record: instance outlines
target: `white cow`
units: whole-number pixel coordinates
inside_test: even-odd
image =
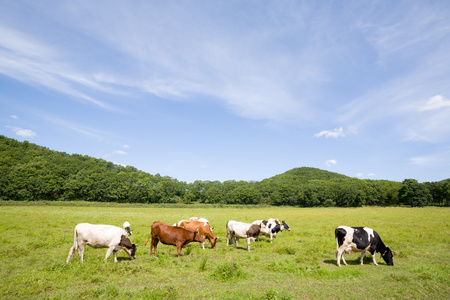
[[[238,222],[236,221],[228,221],[226,225],[226,229],[227,233],[226,237],[227,241],[227,247],[229,243],[230,238],[235,248],[237,248],[237,240],[240,238],[245,238],[247,241],[247,249],[250,253],[250,242],[255,240],[258,235],[259,235],[261,227],[265,225],[261,224],[257,225],[255,224]]]
[[[82,262],[83,260],[84,251],[86,244],[94,248],[108,248],[105,258],[105,262],[113,252],[115,262],[117,262],[117,251],[124,250],[129,255],[131,259],[135,259],[136,248],[137,244],[133,244],[129,239],[127,233],[124,229],[110,225],[95,225],[87,223],[81,223],[76,225],[74,232],[74,243],[69,252],[66,262],[69,262],[71,256],[75,254],[75,252],[79,247],[79,255]]]
[[[132,233],[131,226],[129,222],[125,221],[123,225],[123,228],[131,237]]]

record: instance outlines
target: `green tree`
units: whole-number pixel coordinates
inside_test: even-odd
[[[402,183],[402,185],[399,191],[399,202],[405,205],[409,205],[412,207],[422,207],[428,204],[432,199],[431,195],[429,191],[424,184],[420,184],[417,180],[413,179],[405,179]]]

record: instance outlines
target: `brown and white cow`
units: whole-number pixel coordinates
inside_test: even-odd
[[[214,236],[211,229],[210,225],[202,221],[189,221],[183,220],[177,223],[176,223],[178,228],[179,227],[184,228],[190,231],[194,232],[198,231],[201,235],[208,239],[211,244],[211,248],[214,248],[216,244],[218,237]],[[203,243],[199,243],[199,244],[203,249],[204,250],[205,249],[204,245],[204,241]]]
[[[164,244],[169,245],[173,245],[177,247],[177,251],[179,258],[181,254],[181,248],[192,242],[199,242],[203,243],[206,239],[197,232],[192,232],[184,228],[171,226],[161,222],[157,221],[152,224],[151,229],[151,233],[144,245],[145,246],[151,238],[151,245],[150,254],[153,255],[153,247],[155,257],[157,257],[157,246],[159,241]]]
[[[81,261],[83,261],[85,246],[88,245],[94,248],[108,248],[105,258],[105,262],[113,252],[115,262],[117,262],[117,251],[124,250],[132,259],[136,258],[135,254],[137,244],[134,244],[129,240],[127,232],[123,229],[112,225],[97,225],[86,223],[81,223],[76,225],[74,232],[74,243],[69,252],[66,262],[69,262],[71,256],[75,254],[75,252],[79,247],[79,254]]]
[[[262,223],[258,225],[249,223],[245,223],[234,221],[228,221],[226,225],[227,237],[226,235],[227,243],[227,247],[229,243],[230,238],[235,248],[237,248],[237,242],[239,238],[245,238],[247,241],[247,249],[250,253],[250,241],[255,241],[259,234],[260,234],[260,230],[263,225]]]

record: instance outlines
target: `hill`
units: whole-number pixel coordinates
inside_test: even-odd
[[[272,177],[264,180],[274,181],[306,183],[312,180],[343,180],[351,178],[344,175],[315,168],[309,167],[301,167],[299,168],[295,168],[278,175]]]
[[[223,182],[198,180],[189,184],[167,176],[153,175],[129,166],[125,167],[100,159],[78,154],[69,154],[52,150],[26,141],[22,142],[0,135],[0,200],[61,200],[65,201],[78,200],[107,202],[154,203],[190,203],[195,202],[217,204],[259,204],[305,206],[350,206],[373,205],[393,205],[399,203],[398,196],[402,183],[384,180],[362,180],[315,168],[306,167],[296,168],[258,182],[235,181],[231,180]],[[419,184],[413,180],[409,180],[415,192],[418,186],[428,200],[432,195],[434,203],[447,203],[450,192],[449,182]],[[405,188],[403,192],[412,192]]]

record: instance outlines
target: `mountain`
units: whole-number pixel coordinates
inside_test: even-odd
[[[270,181],[287,182],[306,183],[312,180],[341,180],[350,179],[350,177],[340,174],[328,171],[310,167],[301,167],[299,168],[295,168],[278,175],[269,178],[262,181]]]

